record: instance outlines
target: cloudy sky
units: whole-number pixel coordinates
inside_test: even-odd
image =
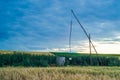
[[[81,22],[81,23],[85,28],[87,32],[91,34],[92,41],[96,48],[99,53],[120,53],[120,4],[119,6],[120,0],[0,0],[0,49],[3,50],[12,50],[33,51],[69,51],[68,44],[69,29],[70,29],[69,25],[71,20],[73,21],[72,42],[72,51],[75,52],[89,52],[88,44],[88,40],[87,38],[71,13],[70,9],[73,9],[77,16]]]

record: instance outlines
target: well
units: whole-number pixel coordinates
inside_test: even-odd
[[[63,66],[65,63],[65,57],[61,57],[57,56],[56,59],[57,64],[61,66]]]

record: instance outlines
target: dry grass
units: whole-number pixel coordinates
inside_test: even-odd
[[[29,54],[33,54],[44,55],[54,55],[52,53],[48,52],[26,52]]]
[[[120,67],[56,67],[40,68],[20,68],[9,67],[5,68],[0,68],[0,80],[120,80]]]
[[[48,52],[31,52],[25,51],[27,52],[23,51],[25,52],[21,51],[10,51],[4,50],[0,50],[0,54],[7,54],[20,53],[29,54],[42,55],[54,55],[52,53]]]

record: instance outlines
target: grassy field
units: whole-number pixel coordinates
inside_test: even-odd
[[[120,80],[120,54],[100,54],[99,56],[104,64],[100,67],[99,65],[98,67],[97,57],[99,57],[94,54],[92,55],[93,57],[93,63],[94,63],[92,67],[89,66],[89,54],[80,54],[76,53],[70,54],[63,52],[65,53],[53,52],[30,52],[12,51],[6,51],[0,50],[0,80]],[[56,56],[59,56],[66,57],[66,65],[63,67],[55,67],[56,65]],[[72,56],[72,60],[69,62],[68,58]],[[104,66],[105,65],[107,66]],[[111,66],[113,67],[110,67]]]
[[[26,54],[30,54],[41,55],[54,55],[50,52],[34,52],[22,51],[10,51],[4,50],[0,50],[0,54],[8,54],[21,53],[25,54],[24,53]]]
[[[68,52],[35,52],[21,51],[10,51],[4,50],[0,50],[0,54],[7,54],[20,53],[32,54],[39,55],[49,55],[62,56],[67,57],[65,56],[70,57],[78,57],[82,55],[83,56],[88,56],[90,54],[88,53],[74,53],[68,54]],[[116,53],[110,54],[100,54],[99,52],[99,56],[103,56],[116,57],[120,57],[120,54],[114,54]],[[95,53],[91,55],[93,56],[98,56],[95,54]]]
[[[60,56],[65,57],[65,66],[69,65],[74,66],[91,66],[89,65],[94,66],[120,66],[120,54],[103,54],[95,55],[97,54],[92,54],[91,59],[91,64],[90,61],[90,55],[88,54],[74,53],[70,53],[72,54],[65,52],[30,52],[14,51],[0,51],[0,67],[13,66],[17,66],[32,67],[42,67],[55,66],[59,65],[56,62],[56,56]],[[72,60],[69,60],[69,58],[72,58]]]
[[[39,68],[33,67],[29,68],[17,67],[7,67],[3,68],[0,68],[0,80],[120,80],[120,67],[55,67]]]
[[[57,56],[66,57],[74,57],[85,56],[89,56],[91,54],[87,53],[74,53],[62,52],[50,52],[53,54]],[[91,55],[94,56],[100,56],[101,58],[101,56],[108,57],[120,57],[120,54],[100,54],[100,53],[97,55],[95,53]]]

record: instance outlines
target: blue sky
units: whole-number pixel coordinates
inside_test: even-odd
[[[86,37],[80,27],[71,13],[70,10],[73,9],[84,27],[87,31],[87,32],[91,34],[93,42],[100,53],[119,53],[120,51],[119,46],[120,48],[120,4],[119,6],[120,1],[118,0],[66,0],[10,0],[1,0],[0,3],[0,49],[3,50],[13,50],[34,51],[69,51],[68,44],[69,28],[70,20],[74,21],[73,22],[72,44],[72,51],[79,52],[89,52],[88,49],[88,41]]]

